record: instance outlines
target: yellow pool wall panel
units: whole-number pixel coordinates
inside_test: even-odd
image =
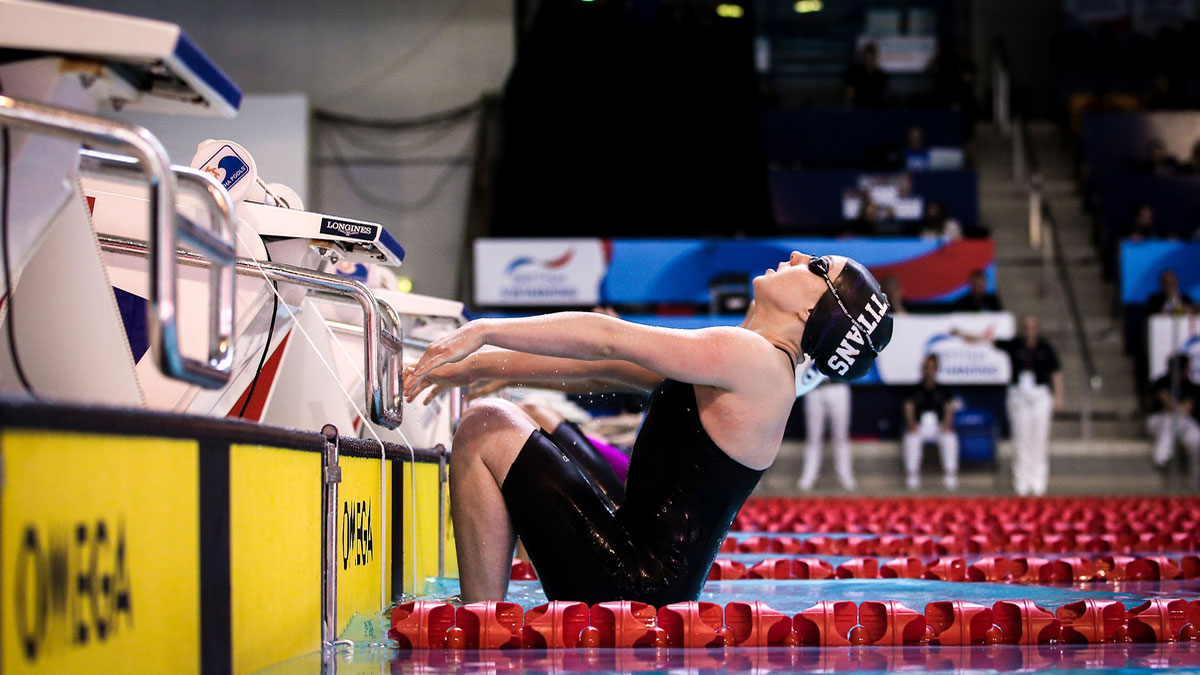
[[[438,495],[441,488],[438,464],[430,463],[413,464],[405,463],[403,475],[403,483],[397,494],[402,499],[403,523],[403,590],[405,594],[420,593],[425,579],[438,575],[438,548],[439,538]],[[416,500],[412,496],[412,488],[414,480],[416,485]],[[448,556],[454,552],[446,551]]]
[[[317,453],[237,444],[230,446],[230,565],[233,672],[246,673],[320,648],[321,597],[321,456]]]
[[[186,440],[10,428],[0,431],[0,459],[3,463],[3,486],[0,495],[0,596],[4,673],[121,672],[135,665],[146,672],[196,673],[200,666],[198,442]]]

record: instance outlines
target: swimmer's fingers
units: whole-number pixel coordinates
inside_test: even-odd
[[[423,379],[410,387],[406,383],[404,394],[406,402],[412,403],[418,395],[430,386],[434,386],[434,383],[426,379]]]
[[[469,322],[454,332],[431,343],[413,368],[414,384],[441,365],[459,361],[477,350],[483,345],[481,333],[475,322]]]
[[[405,394],[409,402],[413,401],[423,390],[432,386],[435,390],[425,400],[426,405],[434,397],[447,390],[468,385],[470,378],[470,370],[465,360],[455,363],[445,364],[438,367],[422,378],[418,378],[415,374],[415,367],[406,369],[403,376],[405,384]]]
[[[430,386],[437,386],[431,377],[417,377],[414,373],[414,368],[409,366],[402,375],[403,391],[406,401],[410,403],[423,391]]]

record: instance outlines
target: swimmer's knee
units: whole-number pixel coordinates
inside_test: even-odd
[[[486,437],[507,436],[519,437],[523,441],[536,427],[533,421],[513,403],[497,399],[488,399],[475,402],[464,411],[454,438],[454,445],[456,450],[461,446],[474,446],[475,442]]]
[[[508,424],[515,418],[525,417],[520,409],[513,403],[500,399],[483,399],[473,403],[464,410],[459,423],[458,432],[462,433],[465,428],[469,432],[475,431],[475,427],[484,427],[500,424]]]

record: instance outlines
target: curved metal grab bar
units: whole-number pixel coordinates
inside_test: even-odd
[[[182,240],[200,250],[207,257],[219,262],[210,269],[208,361],[228,372],[233,365],[233,329],[235,310],[234,262],[236,250],[232,200],[221,184],[208,174],[188,167],[173,165],[169,168],[176,179],[179,189],[201,196],[209,215],[212,232],[199,228],[189,219],[177,213],[176,222]],[[114,178],[138,184],[143,182],[144,174],[137,159],[123,155],[91,150],[80,150],[80,172],[110,179]]]
[[[379,379],[383,402],[380,414],[383,419],[391,424],[384,424],[390,428],[398,427],[402,421],[402,388],[401,373],[403,366],[403,349],[408,342],[403,335],[403,328],[399,314],[389,303],[381,298],[376,297],[376,302],[381,314],[381,327],[379,335],[381,351]],[[348,304],[346,297],[318,292],[311,297],[317,300]],[[361,331],[361,327],[352,327]]]
[[[372,422],[388,428],[399,426],[398,416],[385,416],[382,390],[380,385],[382,337],[383,331],[381,315],[377,299],[365,285],[355,280],[273,262],[259,262],[239,257],[236,261],[236,270],[239,275],[259,277],[273,281],[294,284],[354,300],[363,311],[365,331],[364,350],[364,374],[366,406]],[[145,242],[111,235],[98,235],[102,250],[145,257],[149,251]],[[181,264],[205,268],[210,267],[209,260],[191,252],[180,250],[175,255]]]
[[[149,189],[150,231],[149,256],[151,273],[148,318],[150,344],[161,369],[167,376],[213,389],[229,382],[232,358],[216,363],[184,358],[180,352],[176,310],[177,305],[175,243],[177,230],[183,230],[185,238],[192,233],[175,221],[175,181],[162,145],[150,132],[139,126],[111,121],[69,110],[0,96],[0,124],[25,131],[68,139],[110,149],[132,150],[146,173]],[[232,265],[231,261],[218,261],[223,265]]]

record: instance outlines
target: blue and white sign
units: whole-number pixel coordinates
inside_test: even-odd
[[[605,243],[598,239],[480,239],[475,242],[475,303],[486,306],[579,306],[600,304],[600,288],[610,261]]]
[[[1200,258],[1200,242],[1162,241],[1124,241],[1120,247],[1120,276],[1122,303],[1126,305],[1144,304],[1160,287],[1159,277],[1164,270],[1173,269],[1179,278],[1180,289],[1194,299],[1200,296],[1200,265],[1195,264]]]
[[[921,380],[921,367],[926,354],[937,354],[939,361],[938,381],[943,384],[1007,384],[1011,378],[1011,365],[1008,356],[988,341],[969,341],[951,334],[955,330],[968,335],[990,335],[997,339],[1007,339],[1015,336],[1015,319],[1011,313],[959,313],[939,315],[894,315],[892,340],[879,356],[871,375],[879,378],[875,382],[892,385],[915,384]]]

